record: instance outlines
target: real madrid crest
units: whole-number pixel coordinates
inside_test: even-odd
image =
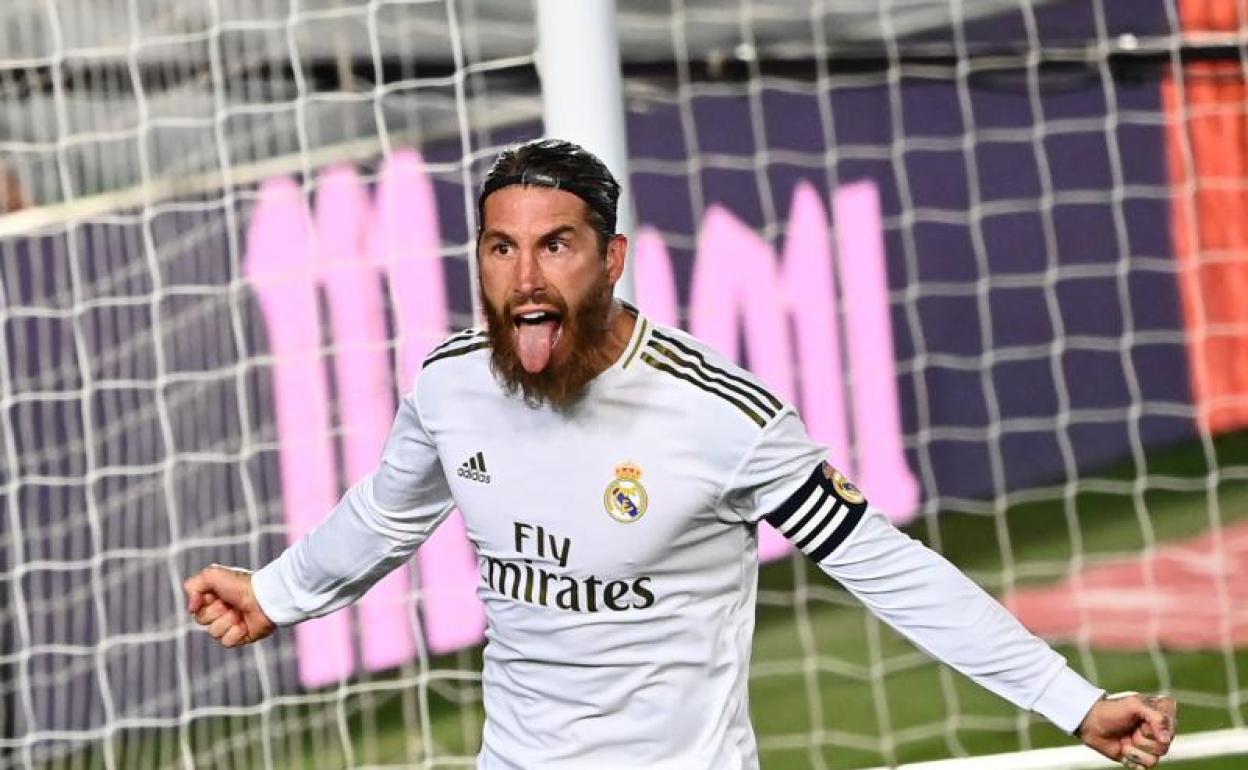
[[[614,469],[616,476],[608,485],[604,493],[604,506],[608,514],[618,522],[629,523],[639,520],[645,513],[648,506],[648,494],[641,482],[642,470],[632,462],[625,462]]]
[[[822,467],[824,477],[832,482],[833,487],[837,495],[850,504],[859,504],[865,502],[865,496],[845,475],[825,461]]]

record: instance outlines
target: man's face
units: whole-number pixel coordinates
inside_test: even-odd
[[[484,201],[482,231],[478,244],[481,291],[493,346],[492,364],[508,390],[521,392],[530,404],[550,403],[561,408],[576,400],[590,380],[611,363],[604,359],[604,344],[608,336],[613,287],[623,270],[624,239],[612,240],[605,256],[600,252],[597,234],[587,219],[588,205],[573,193],[545,187],[513,185],[494,192]]]

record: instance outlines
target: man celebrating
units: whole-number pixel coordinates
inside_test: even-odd
[[[429,354],[414,390],[403,400],[378,469],[349,490],[327,521],[256,573],[211,566],[185,582],[191,613],[227,647],[258,641],[275,628],[341,609],[409,557],[456,506],[477,551],[488,626],[483,675],[486,718],[480,768],[756,768],[759,760],[749,717],[747,688],[757,582],[757,523],[764,518],[884,620],[927,651],[1017,705],[1038,712],[1103,754],[1133,768],[1153,768],[1173,740],[1175,705],[1169,698],[1105,696],[948,562],[894,528],[808,437],[796,412],[750,375],[681,331],[657,326],[611,294],[624,269],[627,240],[614,232],[619,185],[598,158],[568,142],[544,140],[511,147],[494,164],[480,193],[477,255],[488,330],[457,333]]]

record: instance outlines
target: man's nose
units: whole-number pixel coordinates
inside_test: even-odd
[[[530,296],[539,291],[544,289],[544,277],[538,256],[534,251],[525,250],[520,254],[518,268],[519,273],[517,289],[523,294]]]

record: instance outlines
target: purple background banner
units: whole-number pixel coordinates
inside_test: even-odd
[[[1058,415],[1065,414],[1073,465],[1088,469],[1128,457],[1133,441],[1152,446],[1194,435],[1191,417],[1157,413],[1147,405],[1190,404],[1186,355],[1180,340],[1152,343],[1129,335],[1183,329],[1170,246],[1164,137],[1160,126],[1106,120],[1109,113],[1158,114],[1161,108],[1156,84],[1116,83],[1108,95],[1099,82],[1073,92],[1030,94],[958,88],[952,83],[918,81],[899,88],[836,89],[824,94],[834,124],[821,119],[819,97],[770,90],[758,96],[766,140],[754,135],[748,96],[699,98],[692,101],[698,153],[752,161],[745,169],[692,165],[706,205],[719,204],[756,229],[778,224],[767,217],[763,191],[783,213],[800,183],[813,184],[826,201],[831,187],[865,179],[876,183],[882,197],[894,343],[897,352],[905,436],[927,435],[922,444],[910,441],[911,467],[924,470],[924,498],[939,506],[943,498],[979,498],[1061,478],[1069,469],[1060,443]],[[689,182],[679,174],[642,172],[632,175],[639,220],[672,234],[693,234],[696,204]],[[636,116],[629,137],[633,157],[685,159],[680,111],[674,104]],[[688,287],[693,251],[675,243],[670,248],[680,287]],[[961,146],[964,134],[972,129],[1009,138]],[[828,169],[787,161],[788,155],[833,159]],[[1145,406],[1138,421],[1129,415],[1133,401]],[[1153,194],[1129,195],[1126,189],[1151,189]],[[1037,124],[1050,127],[1043,136],[1032,131]]]

